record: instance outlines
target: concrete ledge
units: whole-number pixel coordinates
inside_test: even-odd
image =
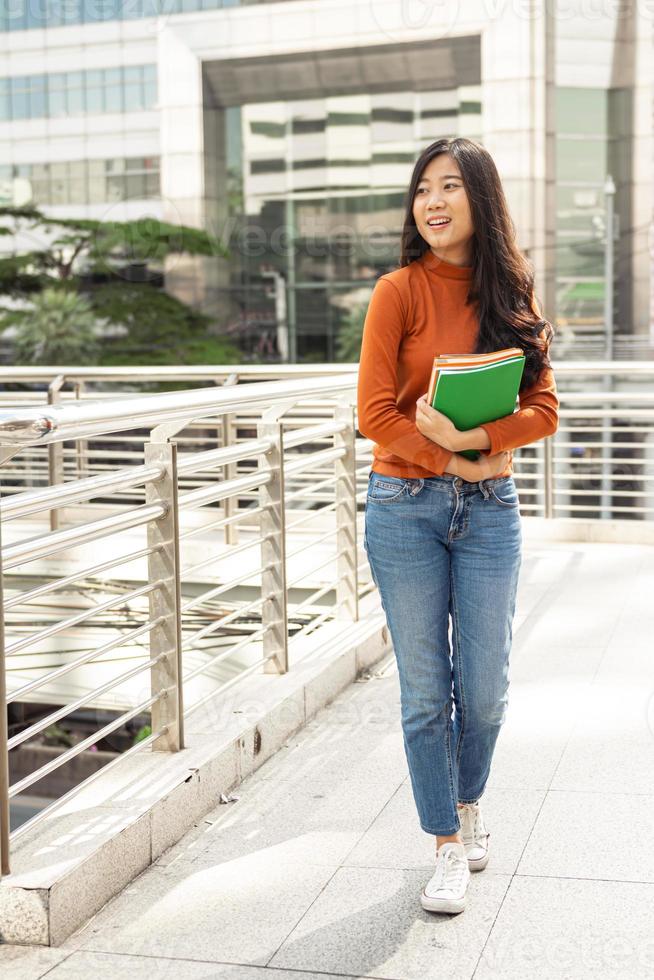
[[[101,772],[12,845],[11,874],[0,881],[0,943],[58,946],[179,839],[228,792],[275,753],[287,739],[361,674],[392,650],[377,592],[361,602],[361,620],[355,624],[343,621],[327,624],[305,640],[300,652],[291,648],[289,672],[285,675],[263,674],[251,676],[192,714],[186,720],[186,747],[178,753],[153,752],[148,748],[116,763],[109,772]]]

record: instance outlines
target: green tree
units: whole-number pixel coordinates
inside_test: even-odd
[[[88,273],[118,273],[125,263],[160,263],[171,255],[220,256],[225,257],[229,254],[220,242],[204,231],[186,226],[179,226],[147,217],[126,222],[50,217],[31,206],[18,207],[0,206],[1,233],[5,235],[20,234],[35,241],[40,246],[0,260],[0,282],[6,292],[43,288],[44,279],[74,280],[82,268]]]
[[[81,294],[96,322],[124,327],[128,337],[102,340],[96,350],[94,363],[113,364],[237,363],[241,358],[239,350],[228,340],[210,335],[211,319],[166,292],[152,281],[167,259],[179,255],[226,257],[228,253],[221,243],[203,230],[175,225],[149,218],[126,222],[52,218],[32,207],[1,207],[0,212],[0,235],[15,235],[33,242],[35,246],[0,258],[0,329],[17,322],[16,300],[33,305],[38,295],[54,289],[66,294]],[[79,363],[90,346],[84,342],[73,362]],[[133,282],[135,269],[145,281]]]
[[[238,363],[242,358],[238,349],[227,340],[209,335],[210,319],[163,291],[123,281],[119,290],[111,284],[99,285],[93,292],[94,311],[105,322],[122,324],[129,334],[117,344],[107,345],[102,364],[114,366],[146,362],[151,365],[209,363]],[[147,303],[143,297],[144,288],[147,293]]]
[[[89,301],[79,294],[63,289],[47,288],[33,298],[29,308],[13,311],[5,317],[4,323],[16,327],[15,346],[17,357],[21,363],[39,365],[95,364],[98,352],[95,329],[96,317]]]

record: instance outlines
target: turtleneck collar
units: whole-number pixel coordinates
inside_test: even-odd
[[[427,250],[423,255],[420,260],[429,271],[445,278],[463,280],[472,280],[473,266],[458,266],[436,257],[431,250]]]

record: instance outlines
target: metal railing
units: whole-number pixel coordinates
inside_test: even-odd
[[[654,361],[597,361],[587,362],[553,362],[561,403],[559,430],[553,438],[516,452],[516,478],[524,514],[534,516],[649,519],[654,512],[652,489],[652,437],[654,418]],[[323,364],[319,365],[228,365],[152,369],[146,373],[134,368],[88,368],[74,369],[12,368],[5,371],[4,380],[12,385],[44,383],[44,391],[0,391],[0,403],[17,409],[24,400],[54,400],[72,407],[101,395],[104,401],[125,396],[116,386],[145,387],[172,381],[239,387],[262,380],[352,377],[357,365]],[[144,430],[123,431],[118,440],[114,431],[32,446],[14,455],[3,470],[4,494],[115,471],[116,467],[143,464]],[[237,444],[256,421],[258,409],[255,404],[224,415],[213,428],[204,421],[189,423],[176,439],[180,451],[198,452],[219,444]],[[180,474],[180,488],[187,491],[211,483],[211,474],[197,470]],[[143,488],[120,488],[113,493],[113,502],[134,503],[144,499]],[[59,512],[54,508],[50,517],[53,528],[57,526]],[[231,515],[238,502],[231,498],[225,505]],[[244,492],[239,499],[253,498],[256,491]],[[237,464],[231,464],[230,474],[236,473]],[[320,499],[328,501],[327,490]]]
[[[588,359],[604,361],[607,355],[607,339],[602,319],[598,323],[585,325],[575,324],[572,329],[559,324],[552,348],[552,357],[556,359],[570,359],[587,361]],[[612,346],[613,356],[616,361],[642,361],[651,360],[654,356],[654,342],[648,335],[642,334],[629,335],[619,334],[614,336]]]
[[[355,375],[100,400],[0,412],[0,450],[6,466],[25,446],[50,447],[104,435],[146,430],[138,464],[16,493],[2,500],[4,608],[4,640],[0,649],[1,704],[57,700],[64,681],[73,678],[83,693],[13,734],[0,728],[0,811],[2,815],[2,874],[9,871],[9,801],[144,713],[151,717],[151,733],[132,748],[177,751],[184,745],[184,719],[252,672],[284,673],[303,640],[330,620],[357,621],[359,600],[371,587],[357,534],[358,484],[365,480],[370,464],[355,457]],[[106,705],[108,697],[128,708],[66,751],[9,785],[8,755],[83,705]],[[233,430],[221,425],[226,418],[244,419],[250,431],[239,442],[180,453],[178,439],[197,420],[225,437]],[[13,841],[65,800],[65,796],[14,831]],[[137,501],[108,507],[118,492],[141,495]],[[208,476],[192,489],[182,489],[183,477]],[[109,638],[97,646],[98,624],[109,623]],[[82,608],[66,608],[84,585]],[[81,634],[86,639],[67,651],[61,648]],[[60,516],[55,525],[42,523],[55,509]],[[363,459],[371,446],[360,439]]]
[[[332,620],[357,621],[360,598],[373,588],[358,538],[357,521],[365,501],[371,442],[356,435],[356,375],[340,366],[315,374],[300,364],[292,370],[264,369],[265,382],[255,381],[249,369],[184,369],[184,380],[212,380],[221,386],[161,394],[92,393],[99,369],[54,375],[38,368],[32,376],[50,384],[49,404],[25,406],[17,392],[3,392],[0,404],[0,474],[9,484],[1,503],[4,606],[0,637],[0,704],[37,703],[62,706],[9,732],[5,710],[0,721],[0,794],[2,874],[9,871],[9,801],[130,722],[147,715],[152,732],[129,749],[178,750],[184,745],[184,719],[253,672],[284,673],[303,640]],[[558,433],[515,452],[516,479],[525,516],[651,519],[654,512],[654,390],[654,363],[555,365],[561,403]],[[8,755],[85,705],[114,711],[104,726],[9,786]],[[68,797],[63,797],[13,832],[13,841]],[[117,382],[134,381],[134,369],[111,370]],[[148,372],[148,383],[164,380],[169,372]],[[26,368],[4,373],[15,380]],[[28,486],[39,467],[38,486]],[[576,384],[596,390],[566,390]]]

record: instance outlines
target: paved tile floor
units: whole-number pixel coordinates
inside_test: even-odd
[[[224,980],[334,980],[338,977],[437,980],[508,978],[650,978],[654,976],[654,633],[654,548],[597,544],[531,544],[524,555],[511,666],[510,711],[499,739],[484,805],[491,832],[492,858],[487,870],[473,876],[466,912],[452,918],[422,911],[418,893],[433,871],[433,840],[420,830],[413,803],[399,725],[399,688],[393,658],[370,679],[357,682],[239,788],[237,802],[219,806],[59,949],[0,946],[0,974],[4,980]]]

